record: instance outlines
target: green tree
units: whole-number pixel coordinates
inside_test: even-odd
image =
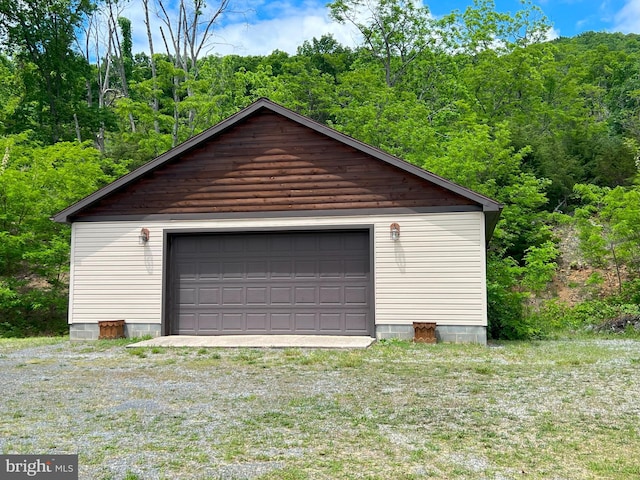
[[[69,259],[69,228],[50,221],[50,216],[90,193],[110,179],[104,172],[108,164],[90,144],[63,142],[48,146],[30,140],[31,131],[18,135],[0,138],[0,257],[0,333],[19,334],[58,331],[63,328],[66,306],[65,273]]]
[[[331,17],[339,23],[349,23],[355,26],[361,34],[367,52],[384,67],[385,81],[388,86],[393,86],[402,78],[409,67],[424,50],[436,47],[441,39],[440,24],[448,22],[449,16],[445,20],[434,21],[427,6],[416,6],[415,2],[404,0],[336,0],[328,5]]]
[[[43,137],[54,143],[60,139],[75,138],[79,120],[76,109],[77,104],[82,101],[89,69],[85,59],[71,48],[75,40],[75,30],[94,7],[90,0],[28,0],[17,2],[10,0],[0,0],[0,38],[5,37],[4,48],[15,58],[23,64],[21,70],[25,87],[25,99],[21,108],[15,114],[23,116],[22,125],[29,125],[32,105],[37,105],[34,121],[44,127]]]
[[[574,189],[582,204],[574,213],[579,230],[581,250],[586,258],[593,264],[599,266],[613,265],[617,275],[620,294],[623,289],[623,275],[622,270],[626,269],[631,278],[637,278],[640,274],[640,186],[608,188],[591,185],[577,184]]]

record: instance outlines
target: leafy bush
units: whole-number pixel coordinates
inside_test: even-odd
[[[24,281],[9,280],[4,282],[0,280],[0,337],[19,337],[39,335],[60,335],[68,332],[67,318],[67,290],[61,287],[37,288],[30,286]]]
[[[531,325],[526,322],[524,314],[524,302],[526,294],[516,289],[517,280],[522,270],[513,259],[491,256],[488,260],[488,278],[487,282],[488,304],[488,333],[490,338],[511,340],[529,338],[535,334]]]
[[[640,305],[633,303],[619,303],[615,297],[604,300],[591,300],[583,302],[572,307],[556,299],[545,302],[534,312],[529,315],[528,323],[533,324],[541,337],[548,337],[556,333],[586,330],[590,330],[612,320],[628,315],[635,316],[640,315]]]

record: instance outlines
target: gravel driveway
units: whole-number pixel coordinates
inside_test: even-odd
[[[49,345],[0,347],[2,402],[0,406],[0,453],[78,453],[81,479],[133,479],[464,478],[521,478],[524,471],[532,478],[629,478],[628,472],[640,474],[640,459],[628,453],[640,449],[640,342],[630,341],[512,344],[496,347],[398,344],[376,345],[367,350],[346,352],[290,349],[126,349],[123,344],[97,343],[71,343],[61,340]],[[620,466],[604,476],[609,461]]]

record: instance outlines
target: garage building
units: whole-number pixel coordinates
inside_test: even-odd
[[[69,318],[71,339],[97,339],[100,321],[125,320],[127,336],[276,334],[335,335],[413,338],[413,322],[434,322],[439,340],[486,343],[487,318],[486,275],[486,248],[503,206],[494,201],[311,120],[263,98],[243,110],[57,214],[53,220],[72,224]]]

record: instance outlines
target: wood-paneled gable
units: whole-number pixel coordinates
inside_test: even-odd
[[[478,205],[474,201],[403,170],[267,109],[262,109],[234,124],[227,130],[129,183],[79,212],[75,218],[80,219],[93,216],[291,211],[313,210],[439,207]]]

